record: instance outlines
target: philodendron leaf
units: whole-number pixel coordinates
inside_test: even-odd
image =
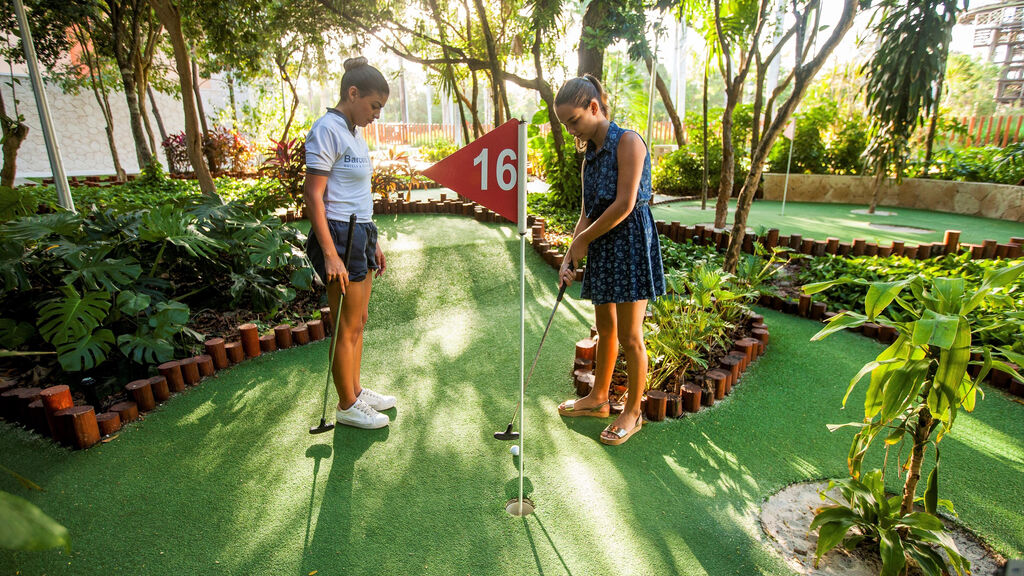
[[[10,493],[0,491],[0,518],[4,519],[0,524],[0,548],[18,550],[35,551],[61,547],[70,553],[70,536],[67,529],[47,515],[35,505]]]

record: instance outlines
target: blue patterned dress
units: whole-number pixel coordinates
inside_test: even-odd
[[[659,240],[653,217],[648,204],[652,195],[651,164],[649,152],[645,158],[635,205],[629,215],[622,222],[589,244],[586,267],[580,297],[591,299],[594,305],[650,300],[666,293]],[[583,172],[583,192],[584,212],[591,222],[596,221],[616,198],[619,171],[617,153],[619,142],[624,130],[611,121],[602,147],[597,150],[593,143],[588,144]]]

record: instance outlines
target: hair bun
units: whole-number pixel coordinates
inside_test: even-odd
[[[355,69],[364,66],[368,66],[368,59],[362,56],[358,56],[358,57],[346,59],[343,64],[344,70],[347,71]]]

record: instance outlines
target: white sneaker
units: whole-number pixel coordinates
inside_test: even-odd
[[[337,409],[336,414],[336,423],[366,429],[376,429],[388,426],[390,420],[388,415],[381,414],[375,410],[363,400],[357,399],[355,403],[347,409]]]
[[[380,411],[386,410],[394,407],[397,399],[393,396],[381,394],[366,388],[362,388],[361,392],[357,399],[363,401],[375,410]]]

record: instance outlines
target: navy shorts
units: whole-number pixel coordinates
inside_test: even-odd
[[[357,222],[354,226],[352,251],[350,257],[350,262],[346,263],[349,274],[349,282],[359,282],[365,279],[370,270],[377,270],[376,253],[378,234],[376,226],[372,222],[366,223]],[[327,282],[324,253],[319,242],[316,238],[315,232],[311,231],[307,241],[307,254],[316,272],[325,283]],[[327,220],[328,228],[339,257],[344,260],[349,225],[348,221]]]

